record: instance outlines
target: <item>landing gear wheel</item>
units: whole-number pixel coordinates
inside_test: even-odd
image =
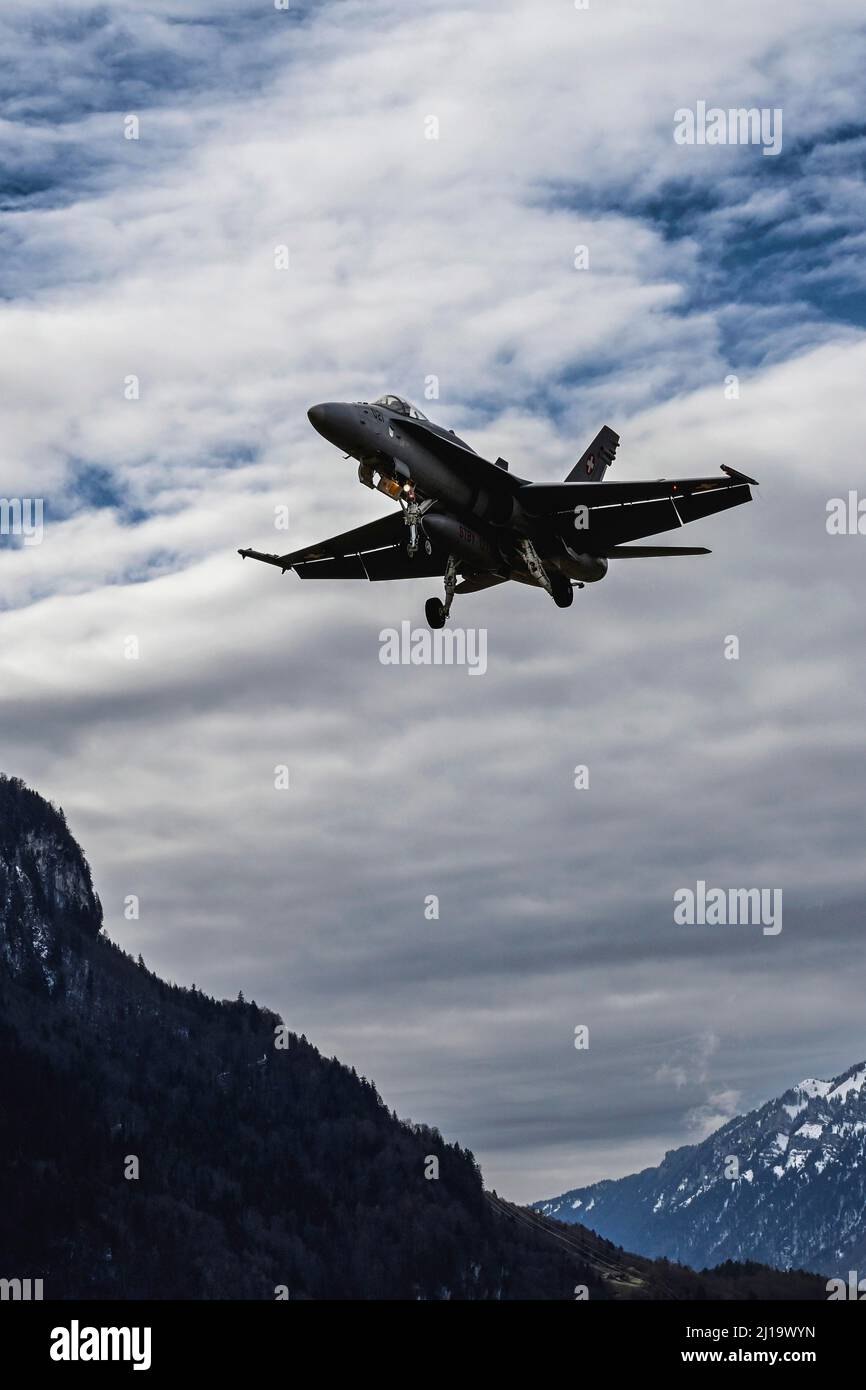
[[[428,557],[432,556],[433,548],[431,541],[425,537],[424,542],[424,546],[425,552]]]
[[[449,555],[444,574],[445,603],[434,597],[426,601],[425,612],[429,626],[434,629],[439,629],[443,628],[449,616],[452,602],[457,586],[457,560],[455,556]]]
[[[572,605],[574,595],[572,587],[569,583],[568,585],[561,587],[557,586],[554,591],[553,595],[554,601],[559,608],[566,608]]]
[[[439,629],[444,627],[447,615],[444,604],[436,597],[429,598],[425,605],[425,613],[429,626],[433,629]]]

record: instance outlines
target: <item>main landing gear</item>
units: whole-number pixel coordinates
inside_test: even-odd
[[[457,562],[455,556],[449,555],[444,577],[445,603],[435,597],[428,599],[425,605],[425,613],[429,626],[433,629],[439,629],[443,628],[448,618],[457,582]]]
[[[544,566],[531,541],[526,537],[519,544],[518,548],[525,565],[530,574],[537,584],[548,592],[558,607],[565,608],[571,606],[573,599],[573,591],[570,580],[558,570],[552,567],[549,571]]]

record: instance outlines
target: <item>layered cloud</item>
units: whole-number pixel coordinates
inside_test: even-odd
[[[3,496],[45,498],[44,543],[0,547],[3,765],[61,803],[92,862],[111,934],[165,975],[272,1004],[312,1040],[377,1079],[389,1103],[476,1148],[490,1182],[526,1200],[651,1162],[742,1098],[751,1105],[807,1074],[834,1074],[861,1056],[861,793],[863,537],[827,535],[826,500],[860,486],[864,375],[861,116],[862,20],[855,4],[789,5],[781,16],[735,4],[711,14],[684,4],[363,6],[69,5],[53,17],[10,3],[1,22],[11,59],[1,88]],[[288,550],[387,511],[305,421],[313,400],[371,397],[390,387],[532,478],[561,478],[605,419],[623,435],[615,477],[715,471],[725,462],[761,479],[755,505],[691,528],[712,558],[622,565],[562,614],[541,594],[513,586],[457,601],[456,620],[488,628],[488,673],[381,665],[379,631],[421,617],[432,584],[317,586],[238,560],[237,545]],[[674,926],[673,893],[698,881],[784,889],[783,933]],[[675,144],[674,111],[697,103],[783,109],[783,152]],[[140,920],[123,919],[126,895],[140,896]],[[574,789],[575,765],[589,766],[589,790]],[[590,1027],[589,1049],[574,1048],[576,1026]]]

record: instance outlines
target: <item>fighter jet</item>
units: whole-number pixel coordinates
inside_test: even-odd
[[[243,548],[238,553],[296,573],[303,579],[365,579],[373,581],[438,576],[444,579],[444,602],[435,596],[426,602],[426,619],[433,629],[445,626],[455,594],[472,593],[512,580],[545,590],[561,609],[572,605],[574,589],[604,579],[611,560],[710,554],[704,547],[629,544],[749,501],[755,480],[723,463],[721,476],[671,481],[603,481],[619,446],[619,436],[605,424],[562,483],[533,482],[514,473],[506,459],[486,460],[452,431],[434,423],[401,396],[389,393],[370,403],[324,403],[311,406],[307,418],[323,437],[357,462],[359,482],[397,502],[400,510],[314,545],[281,556]]]

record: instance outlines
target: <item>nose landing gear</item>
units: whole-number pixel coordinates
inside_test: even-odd
[[[417,500],[414,487],[408,486],[405,495],[403,520],[408,529],[408,539],[406,547],[407,556],[411,559],[416,555],[419,547],[420,521],[422,510]]]
[[[457,583],[457,560],[453,555],[449,555],[444,576],[445,598],[445,603],[435,597],[428,599],[425,605],[425,613],[429,626],[433,629],[439,629],[443,628],[448,617]]]

